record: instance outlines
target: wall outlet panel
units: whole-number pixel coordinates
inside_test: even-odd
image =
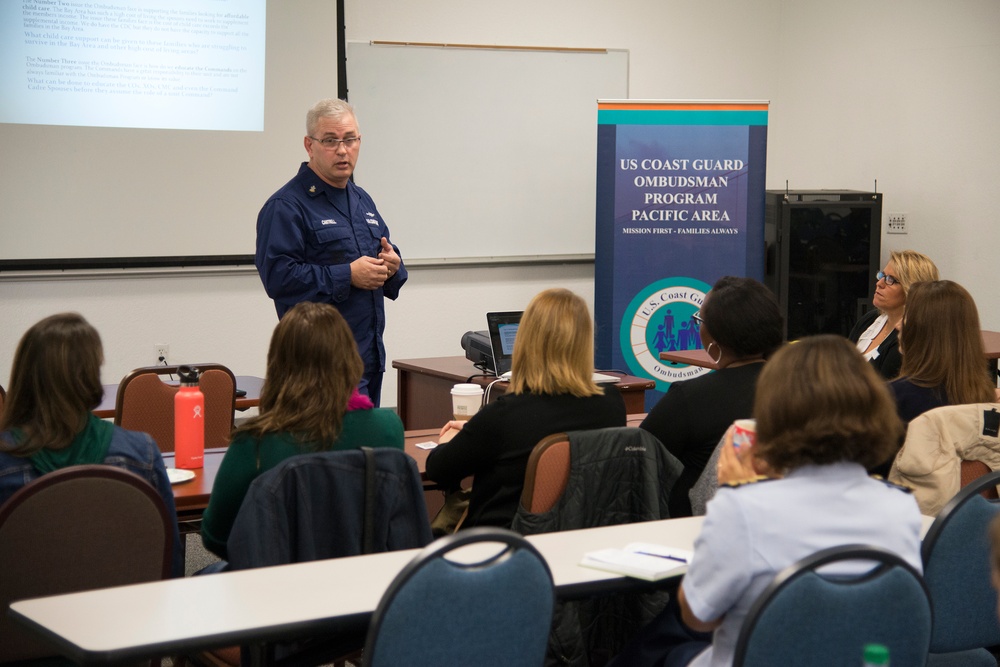
[[[890,213],[887,217],[887,228],[886,232],[889,234],[908,234],[907,218],[905,213]]]
[[[169,365],[169,344],[154,344],[155,352],[154,365]]]

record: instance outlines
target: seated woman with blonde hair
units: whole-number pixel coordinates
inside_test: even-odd
[[[849,338],[877,371],[885,378],[891,380],[899,375],[901,359],[898,343],[898,327],[904,316],[910,287],[917,282],[939,280],[938,268],[927,256],[913,250],[891,251],[889,260],[883,270],[877,273],[876,287],[872,303],[876,307],[860,319],[849,334]]]
[[[363,364],[351,331],[341,314],[330,304],[301,302],[286,312],[275,329],[269,346],[266,376],[261,392],[259,414],[236,429],[219,469],[202,525],[201,533],[205,547],[223,559],[228,559],[227,542],[240,507],[252,481],[289,457],[308,452],[353,449],[365,446],[404,448],[403,424],[392,410],[375,408],[368,398],[358,393],[356,388],[363,372]]]
[[[587,307],[582,298],[565,289],[548,289],[535,296],[524,312],[516,336],[513,354],[510,386],[507,393],[482,408],[467,422],[449,421],[442,430],[442,443],[428,457],[426,467],[427,478],[454,490],[466,477],[475,476],[468,512],[462,527],[489,525],[509,528],[517,510],[530,452],[543,437],[560,432],[622,426],[626,424],[626,411],[623,398],[614,384],[599,386],[593,382],[593,327]]]

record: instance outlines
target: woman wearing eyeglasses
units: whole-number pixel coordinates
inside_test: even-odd
[[[708,294],[696,318],[700,323],[699,332],[704,348],[716,363],[716,372],[675,383],[650,411],[639,427],[655,435],[684,465],[684,470],[670,491],[669,508],[671,518],[691,516],[692,509],[689,491],[699,478],[722,436],[734,420],[751,416],[755,387],[765,360],[781,345],[783,338],[781,312],[773,293],[761,283],[750,278],[726,276],[718,280]]]
[[[902,362],[898,344],[898,328],[902,321],[910,286],[918,282],[939,280],[938,269],[930,258],[913,250],[891,251],[889,260],[884,269],[876,275],[877,280],[873,301],[875,308],[860,319],[851,331],[849,338],[874,368],[886,379],[893,379],[898,376]]]

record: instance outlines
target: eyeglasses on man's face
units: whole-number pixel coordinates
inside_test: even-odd
[[[310,139],[319,143],[326,149],[335,149],[342,144],[346,149],[351,149],[360,142],[361,136],[338,139],[331,137],[325,137],[321,139],[315,137],[309,136]]]
[[[876,275],[877,281],[884,280],[887,286],[892,286],[897,284],[900,282],[899,279],[880,270]]]
[[[692,314],[692,318],[699,324],[703,324],[703,320],[700,314],[700,310],[699,310]]]

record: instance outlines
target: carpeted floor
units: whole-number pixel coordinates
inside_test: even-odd
[[[185,541],[186,550],[185,557],[185,575],[190,576],[196,572],[211,564],[221,560],[203,547],[200,535],[196,533],[181,536]]]

